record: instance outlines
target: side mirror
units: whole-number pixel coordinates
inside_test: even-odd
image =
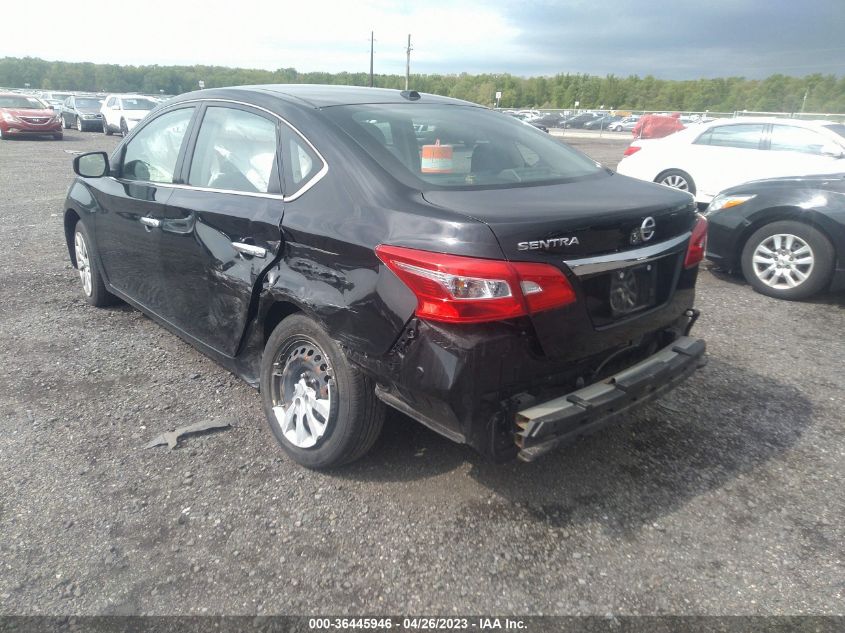
[[[833,143],[827,143],[821,147],[820,152],[822,155],[831,157],[836,158],[841,158],[845,157],[845,152],[842,148],[837,145]]]
[[[97,178],[105,176],[109,174],[109,164],[108,155],[104,152],[91,152],[76,157],[73,162],[73,169],[76,174],[83,177]]]

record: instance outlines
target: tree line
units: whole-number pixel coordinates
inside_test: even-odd
[[[411,89],[467,100],[485,105],[493,105],[496,91],[503,92],[499,106],[507,108],[574,108],[577,101],[580,108],[608,108],[620,110],[660,110],[730,112],[738,110],[784,112],[822,112],[845,113],[845,77],[817,74],[798,77],[775,74],[760,80],[737,77],[690,80],[668,80],[636,75],[626,77],[563,73],[554,76],[520,77],[508,74],[429,74],[413,74],[410,79]],[[23,88],[27,84],[34,89],[177,94],[197,89],[201,80],[206,88],[226,86],[271,83],[311,83],[366,86],[370,83],[368,73],[349,73],[299,72],[292,68],[281,68],[275,71],[214,66],[138,66],[50,61],[29,57],[24,58],[0,57],[0,87]],[[404,75],[375,74],[374,86],[404,89]]]

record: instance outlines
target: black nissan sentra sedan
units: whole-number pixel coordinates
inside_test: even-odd
[[[276,440],[295,461],[312,468],[335,466],[364,456],[379,434],[387,404],[454,441],[466,443],[494,459],[531,459],[568,440],[595,431],[628,409],[676,385],[704,364],[705,342],[688,336],[698,313],[693,307],[696,274],[705,249],[706,224],[687,193],[620,176],[542,132],[509,117],[466,102],[416,92],[313,85],[271,85],[198,91],[174,98],[153,111],[113,152],[79,155],[63,215],[67,244],[89,303],[103,307],[117,297],[138,308],[259,389],[268,425]]]

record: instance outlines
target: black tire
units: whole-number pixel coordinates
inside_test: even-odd
[[[71,127],[72,126],[68,123],[67,116],[66,118],[63,114],[62,118],[63,128],[66,129],[70,129]]]
[[[104,116],[103,119],[102,125],[104,134],[108,136],[112,135],[113,133]]]
[[[82,118],[78,116],[76,118],[76,129],[80,132],[86,131],[85,130],[85,125]]]
[[[826,236],[816,229],[806,224],[796,221],[776,221],[761,227],[750,236],[744,246],[741,257],[742,272],[747,282],[758,292],[767,296],[788,300],[803,300],[827,288],[834,270],[835,256],[834,248]],[[787,240],[782,238],[781,244],[783,253],[779,261],[776,254],[772,262],[782,261],[784,266],[788,266],[778,278],[767,282],[761,276],[765,277],[766,264],[754,261],[755,254],[760,246],[774,245],[774,240],[776,235],[793,236],[797,239],[786,249]],[[786,285],[788,275],[794,282],[797,276],[796,270],[806,277],[793,287],[774,287]],[[806,260],[807,254],[800,242],[809,248],[809,255],[812,259],[812,266],[799,263]],[[759,276],[757,270],[762,270]]]
[[[115,303],[115,297],[107,290],[101,273],[96,262],[93,240],[84,224],[80,221],[74,226],[74,259],[75,267],[79,272],[83,287],[83,294],[88,303],[97,307],[104,307]],[[84,271],[81,267],[84,261],[80,254],[79,238],[81,238],[85,251],[85,257],[90,275],[89,287],[85,286]]]
[[[683,170],[675,169],[670,169],[659,174],[655,180],[656,183],[661,184],[685,191],[693,195],[696,195],[696,186],[691,176]]]
[[[274,438],[294,461],[307,468],[320,469],[335,467],[358,459],[368,452],[378,437],[383,426],[385,406],[375,395],[373,381],[351,365],[340,347],[317,323],[302,314],[294,314],[284,319],[275,329],[266,344],[261,364],[260,387],[266,422]],[[285,402],[285,383],[291,379],[288,372],[299,376],[316,390],[324,384],[329,403],[325,430],[312,447],[298,447],[286,437],[282,429],[282,423],[277,417],[274,406]],[[318,358],[319,367],[326,373],[321,377],[318,372],[302,369],[311,358]],[[310,346],[318,353],[312,355],[303,353]]]
[[[120,124],[120,130],[122,137],[124,137],[128,136],[129,132],[128,127],[125,120],[121,119]]]

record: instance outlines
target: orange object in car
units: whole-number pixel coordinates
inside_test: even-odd
[[[441,145],[439,140],[433,145],[423,145],[421,157],[421,173],[452,173],[453,169],[453,149],[451,145]]]

